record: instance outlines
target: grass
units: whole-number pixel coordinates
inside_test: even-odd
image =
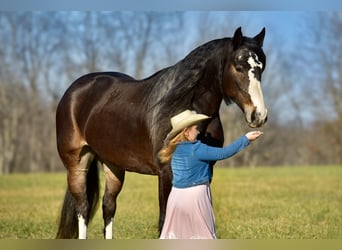
[[[218,234],[220,238],[251,239],[342,239],[342,179],[342,167],[302,167],[300,168],[265,168],[229,170],[215,173],[215,181],[212,186],[214,197],[214,205]]]
[[[225,239],[342,239],[342,166],[326,166],[324,167],[308,167],[246,168],[238,169],[216,168],[212,185],[213,200],[218,238]],[[0,176],[0,239],[51,239],[55,237],[59,211],[61,207],[66,185],[66,173],[57,174],[20,174]],[[125,185],[118,199],[118,207],[114,225],[114,236],[118,239],[157,239],[158,205],[157,177],[127,173]],[[102,239],[102,213],[99,208],[89,228],[89,239]]]

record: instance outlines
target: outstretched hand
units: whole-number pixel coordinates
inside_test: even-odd
[[[255,140],[263,134],[263,132],[259,131],[251,131],[247,133],[246,132],[246,137],[247,137],[249,141],[253,141]]]

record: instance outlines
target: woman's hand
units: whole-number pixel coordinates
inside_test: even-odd
[[[249,141],[253,141],[257,139],[259,136],[263,134],[263,132],[259,131],[253,131],[249,132],[245,134]]]

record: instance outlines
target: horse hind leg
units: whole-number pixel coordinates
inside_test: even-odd
[[[125,171],[121,168],[114,166],[110,164],[103,164],[104,171],[105,175],[105,189],[102,206],[103,211],[104,229],[104,239],[113,239],[113,222],[116,210],[116,204],[117,198],[122,188],[124,181]]]
[[[88,147],[84,146],[78,153],[74,152],[74,156],[79,156],[77,157],[71,157],[68,159],[75,159],[73,160],[69,160],[68,169],[68,192],[73,198],[74,205],[74,209],[69,211],[63,213],[75,214],[73,215],[77,217],[78,225],[78,239],[87,239],[87,230],[88,224],[93,214],[96,209],[98,200],[99,192],[99,180],[98,175],[97,162],[94,155]],[[64,205],[63,206],[63,210],[65,210]]]

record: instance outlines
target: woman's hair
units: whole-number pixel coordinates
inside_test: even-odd
[[[170,161],[173,153],[175,151],[177,144],[184,141],[188,141],[184,134],[184,130],[183,130],[170,140],[169,140],[163,148],[159,151],[158,155],[161,162],[162,163],[166,163]]]

